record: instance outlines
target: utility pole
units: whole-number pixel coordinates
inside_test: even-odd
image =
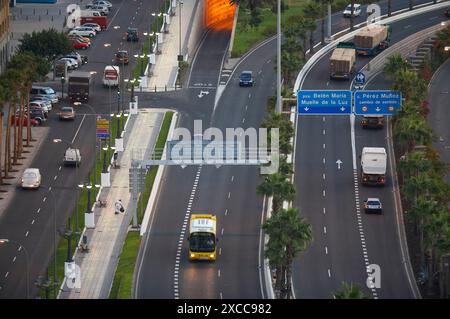
[[[281,86],[281,0],[278,0],[277,7],[277,89],[276,108],[276,113],[281,113],[282,111],[282,107]]]

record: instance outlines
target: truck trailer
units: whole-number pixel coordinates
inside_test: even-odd
[[[354,72],[354,68],[356,57],[355,50],[352,48],[345,48],[337,47],[333,52],[330,58],[330,79],[341,79],[350,80]]]
[[[362,149],[361,162],[361,181],[363,185],[385,186],[386,180],[387,154],[385,148],[377,147],[365,147]]]
[[[364,56],[373,56],[377,54],[388,47],[390,42],[391,36],[391,27],[386,25],[379,25],[373,24],[368,26],[361,29],[354,37],[353,41],[356,52],[356,54]]]

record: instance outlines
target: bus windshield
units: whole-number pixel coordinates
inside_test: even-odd
[[[189,242],[190,246],[190,250],[193,252],[213,252],[215,249],[215,238],[214,234],[210,233],[202,232],[196,232],[191,234]]]

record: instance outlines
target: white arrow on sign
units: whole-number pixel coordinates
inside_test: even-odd
[[[378,112],[382,111],[381,110],[380,107],[377,107],[375,110]]]
[[[345,107],[341,107],[340,111],[341,110],[343,112],[346,110]]]
[[[201,90],[198,96],[200,98],[201,98],[205,95],[208,95],[209,93],[209,91],[205,91]]]
[[[304,110],[307,111],[310,109],[307,107],[305,107]]]
[[[341,164],[343,164],[343,163],[339,158],[336,162],[338,166],[338,170],[342,169],[341,168]]]

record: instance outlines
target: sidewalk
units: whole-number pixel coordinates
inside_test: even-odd
[[[147,68],[146,72],[148,80],[147,87],[142,88],[143,92],[165,91],[176,90],[175,85],[178,73],[178,62],[177,58],[180,53],[180,6],[176,5],[175,15],[170,16],[170,23],[167,29],[169,32],[162,33],[163,41],[159,48],[161,54],[155,54],[155,64]],[[197,0],[184,0],[181,11],[181,53],[184,57],[185,62],[192,55],[199,38],[202,34],[202,28],[199,27],[199,23],[202,22],[203,12],[203,1]]]
[[[148,155],[152,153],[164,116],[165,110],[154,110],[144,109],[139,111],[138,115],[132,115],[128,128],[129,132],[124,151],[119,159],[120,169],[111,169],[111,187],[102,189],[99,198],[107,201],[107,206],[103,208],[94,207],[95,220],[95,228],[86,230],[88,241],[89,252],[76,251],[74,261],[81,269],[81,289],[69,289],[65,283],[59,298],[66,299],[107,299],[121,251],[132,217],[129,188],[129,170],[133,150],[145,148]],[[114,215],[114,203],[118,198],[122,200],[126,209],[124,214]]]

